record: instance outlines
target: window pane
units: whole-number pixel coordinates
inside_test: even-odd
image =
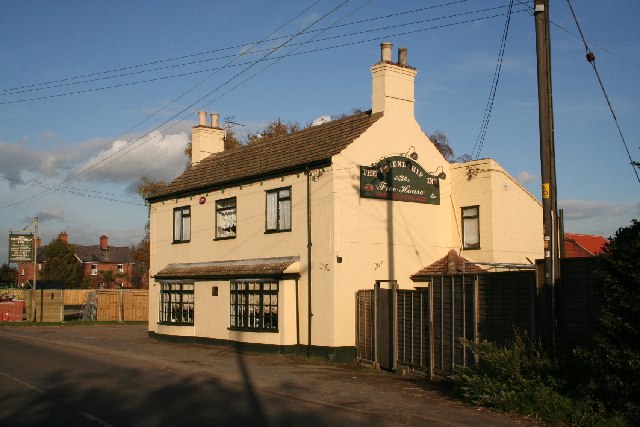
[[[182,240],[185,241],[189,241],[190,239],[190,216],[187,216],[183,217],[183,231]]]
[[[277,192],[271,192],[267,193],[267,197],[266,201],[267,205],[266,213],[267,217],[266,221],[267,225],[267,230],[277,230],[277,218],[278,214],[277,209],[278,209],[277,198]]]
[[[236,199],[233,198],[216,201],[216,238],[236,237],[236,225],[237,221],[236,212]]]
[[[182,230],[182,215],[181,210],[177,209],[175,210],[174,211],[174,241],[179,241],[181,240]]]
[[[280,216],[279,229],[283,230],[287,230],[291,229],[291,199],[287,199],[280,201],[279,211],[280,209]]]
[[[278,312],[277,299],[277,294],[278,286],[277,282],[244,281],[246,282],[235,282],[231,284],[231,326],[244,329],[267,330],[277,330],[277,316]]]
[[[173,283],[169,284],[161,284],[160,305],[160,322],[182,324],[188,324],[192,325],[194,322],[194,284],[188,284]]]
[[[465,248],[477,246],[479,245],[479,229],[478,218],[474,218],[470,219],[465,219],[463,223],[464,235],[464,246]]]

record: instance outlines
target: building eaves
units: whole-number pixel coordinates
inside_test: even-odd
[[[382,117],[382,113],[372,114],[368,111],[316,126],[310,127],[294,133],[211,155],[197,164],[188,166],[185,171],[165,188],[147,199],[151,203],[191,194],[211,189],[222,188],[233,183],[272,177],[309,166],[318,166],[331,161],[332,157],[338,154],[354,141]]]

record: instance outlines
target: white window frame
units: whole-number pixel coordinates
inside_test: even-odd
[[[97,264],[91,264],[91,275],[93,276],[97,276],[98,272],[98,268]]]

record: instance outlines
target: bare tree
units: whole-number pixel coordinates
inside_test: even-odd
[[[448,138],[444,132],[439,130],[437,130],[430,134],[432,135],[427,135],[428,137],[445,159],[450,162],[454,162],[454,153],[453,149],[450,144]]]

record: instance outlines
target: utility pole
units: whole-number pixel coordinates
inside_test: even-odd
[[[536,36],[537,66],[539,109],[540,151],[541,167],[544,240],[544,277],[545,291],[549,291],[551,296],[551,304],[550,323],[553,344],[555,349],[556,313],[555,285],[560,278],[558,240],[559,242],[558,227],[554,138],[552,91],[549,16],[549,0],[535,0],[535,7],[534,11]]]

